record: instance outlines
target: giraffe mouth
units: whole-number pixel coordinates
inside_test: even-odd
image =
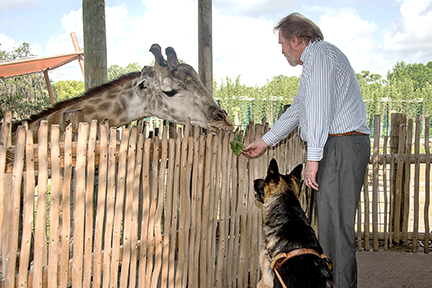
[[[234,126],[231,121],[226,112],[225,110],[220,109],[213,111],[213,118],[217,124],[212,125],[211,123],[210,126],[210,130],[211,128],[214,132],[215,131],[225,128],[225,130],[231,131],[234,130]]]

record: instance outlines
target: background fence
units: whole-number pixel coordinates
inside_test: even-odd
[[[395,242],[412,240],[412,251],[417,252],[419,242],[424,248],[424,252],[429,253],[430,223],[432,216],[430,209],[430,186],[431,182],[430,159],[430,126],[429,117],[425,117],[423,126],[418,115],[415,120],[406,118],[404,114],[393,114],[391,137],[380,137],[380,116],[375,117],[375,133],[372,143],[372,151],[368,169],[365,178],[361,200],[357,216],[357,241],[359,251],[364,244],[364,250],[369,250],[371,242],[374,250],[379,250],[379,241],[383,240],[384,248],[387,249]],[[420,131],[424,128],[424,138],[420,138]]]
[[[252,180],[265,176],[269,160],[275,156],[283,174],[305,161],[305,146],[296,132],[258,158],[250,159],[233,155],[229,144],[240,131],[202,134],[200,128],[187,125],[177,130],[164,127],[160,136],[157,131],[148,132],[144,122],[120,131],[93,123],[80,123],[76,136],[69,125],[63,135],[55,124],[48,131],[47,122],[41,121],[37,144],[33,143],[31,132],[22,127],[18,129],[16,146],[10,146],[10,124],[7,118],[2,125],[0,153],[0,211],[1,275],[0,286],[59,287],[169,287],[255,287],[260,277],[258,261],[261,230],[260,209],[254,198]],[[370,241],[377,250],[376,242],[384,239],[387,246],[396,240],[424,241],[428,253],[430,169],[429,136],[425,137],[425,154],[419,154],[419,138],[414,138],[415,154],[400,158],[396,153],[386,154],[387,149],[375,143],[359,209],[357,230],[359,249],[369,249]],[[270,128],[264,120],[262,124],[250,124],[245,131],[245,144],[261,136]],[[401,178],[415,181],[413,193],[405,193],[401,182],[391,182]],[[400,150],[411,142],[405,142],[406,126],[400,125]],[[413,221],[409,217],[407,199],[413,198]],[[424,232],[419,231],[420,209],[423,208]],[[424,182],[417,180],[421,164],[425,167]],[[414,167],[414,173],[402,172],[402,167]],[[302,204],[306,203],[306,193],[302,193]],[[420,206],[421,192],[425,202]]]

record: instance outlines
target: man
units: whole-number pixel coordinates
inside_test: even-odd
[[[243,150],[245,157],[255,157],[261,154],[267,147],[275,145],[290,134],[296,127],[300,125],[301,137],[307,144],[307,161],[304,173],[304,180],[307,186],[317,191],[316,196],[319,240],[326,254],[333,262],[333,277],[337,288],[357,287],[356,243],[354,230],[356,210],[364,177],[370,154],[370,132],[366,123],[366,112],[355,73],[345,55],[335,46],[325,41],[320,29],[312,21],[297,13],[293,13],[281,20],[275,28],[279,35],[279,42],[282,46],[282,52],[291,66],[303,65],[299,89],[293,103],[268,132],[261,138],[247,145]]]

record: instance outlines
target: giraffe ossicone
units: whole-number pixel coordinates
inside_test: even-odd
[[[179,62],[173,48],[169,47],[165,50],[167,57],[166,61],[161,52],[161,47],[157,44],[153,44],[150,50],[155,57],[155,66],[144,66],[141,71],[133,72],[122,76],[115,80],[90,89],[79,97],[60,102],[38,114],[31,117],[28,121],[29,128],[33,133],[36,138],[39,120],[48,120],[48,125],[65,123],[65,111],[80,111],[82,115],[82,121],[89,123],[93,120],[108,121],[110,126],[118,127],[146,117],[155,117],[179,124],[185,124],[188,117],[192,125],[196,125],[215,132],[220,129],[233,130],[234,127],[226,112],[218,106],[192,66]]]

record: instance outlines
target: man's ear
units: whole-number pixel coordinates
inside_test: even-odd
[[[294,48],[295,47],[296,47],[301,44],[301,43],[298,38],[299,37],[294,36],[290,39],[292,40],[290,41]]]

